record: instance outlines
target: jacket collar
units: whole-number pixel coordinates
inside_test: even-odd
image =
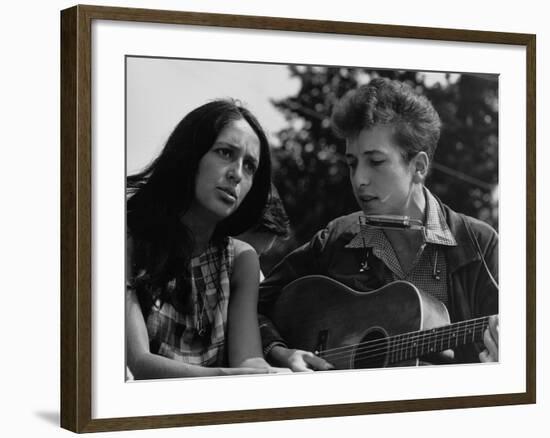
[[[472,262],[480,260],[480,256],[473,243],[473,241],[469,231],[465,223],[464,215],[457,213],[452,210],[438,199],[447,223],[456,240],[457,245],[446,249],[446,254],[448,265],[451,269],[451,273]]]

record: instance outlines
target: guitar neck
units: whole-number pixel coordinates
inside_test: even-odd
[[[484,332],[488,325],[488,316],[475,319],[464,321],[441,327],[428,330],[406,333],[398,335],[388,338],[388,358],[390,363],[395,363],[424,356],[428,354],[435,353],[460,346],[482,341]]]

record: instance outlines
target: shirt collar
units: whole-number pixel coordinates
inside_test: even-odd
[[[425,234],[426,242],[440,245],[451,246],[457,246],[456,241],[446,221],[442,210],[437,200],[426,187],[424,188],[424,192],[426,200],[425,225]]]

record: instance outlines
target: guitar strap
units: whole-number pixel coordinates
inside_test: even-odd
[[[470,238],[476,249],[476,250],[480,257],[485,270],[494,286],[495,286],[498,292],[499,286],[497,282],[491,272],[487,264],[480,245],[479,242],[463,214],[460,215],[465,225]]]

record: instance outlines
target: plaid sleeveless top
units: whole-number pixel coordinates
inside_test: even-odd
[[[226,238],[224,246],[215,246],[210,242],[205,252],[191,259],[191,283],[192,287],[191,300],[193,311],[188,314],[182,314],[169,302],[162,303],[158,300],[153,305],[148,315],[146,323],[150,344],[151,352],[190,364],[205,366],[225,366],[227,362],[225,343],[230,285],[234,256],[234,243],[232,238]]]

